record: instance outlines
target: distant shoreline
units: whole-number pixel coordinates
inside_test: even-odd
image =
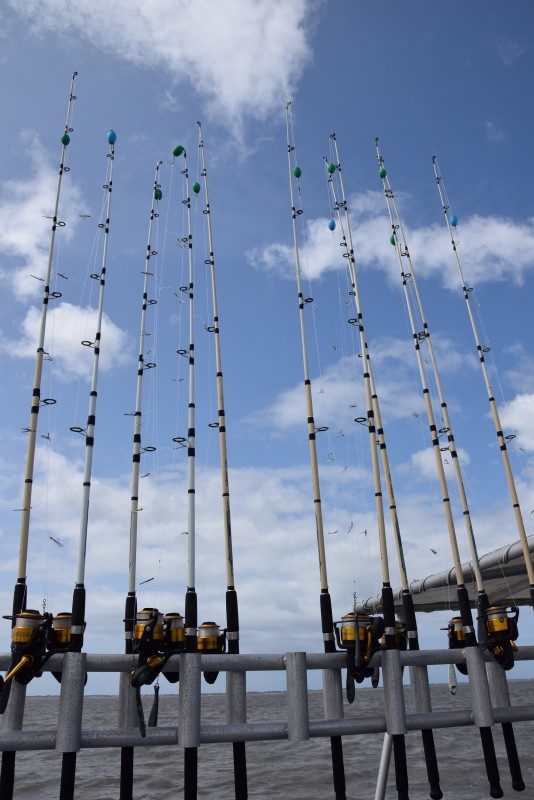
[[[253,695],[276,694],[286,694],[286,689],[280,690],[253,690],[247,691],[247,696]],[[85,693],[84,699],[92,698],[97,699],[99,698],[118,697],[118,693],[98,694]],[[45,699],[59,697],[59,691],[57,694],[37,695],[27,695],[27,700],[32,700]],[[534,675],[533,678],[519,678],[507,677],[508,682],[519,683],[531,683],[534,679]],[[225,696],[226,692],[206,692],[203,696],[209,697]],[[437,687],[441,686],[448,687],[448,683],[443,682],[430,683],[431,687]],[[382,685],[375,689],[370,686],[362,686],[361,689],[368,689],[374,692],[382,690]],[[308,689],[308,694],[317,694],[322,693],[322,689]],[[463,679],[457,682],[461,685],[468,685],[468,679]],[[163,692],[164,696],[173,692]],[[404,686],[410,687],[409,683]]]

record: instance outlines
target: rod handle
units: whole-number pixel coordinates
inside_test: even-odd
[[[408,787],[408,777],[405,742],[405,738],[403,734],[396,734],[392,736],[393,742],[396,784],[398,800],[409,800]]]
[[[502,722],[502,729],[512,781],[512,786],[515,791],[524,791],[526,787],[523,778],[517,750],[513,727],[511,722]]]
[[[504,794],[500,784],[500,779],[491,727],[480,727],[480,734],[488,780],[490,784],[490,796],[493,798],[501,798]]]

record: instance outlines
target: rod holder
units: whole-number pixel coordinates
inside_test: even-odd
[[[81,747],[81,733],[83,706],[84,688],[86,673],[86,653],[68,652],[63,655],[63,662],[56,746],[56,752],[69,753],[78,752]]]
[[[4,714],[0,716],[0,732],[17,731],[21,730],[23,726],[23,719],[27,686],[14,681],[11,687],[9,700]]]
[[[387,732],[391,735],[404,735],[407,731],[404,697],[400,651],[392,649],[382,651],[382,674],[384,693],[384,705],[386,713]]]
[[[489,661],[486,665],[491,700],[493,707],[509,707],[511,705],[506,673],[498,663]]]
[[[323,683],[324,711],[324,719],[343,719],[344,715],[343,702],[343,695],[341,674],[341,670],[337,669],[326,669],[322,671]]]
[[[118,721],[118,728],[121,730],[133,728],[138,728],[139,723],[136,705],[136,690],[131,686],[130,674],[126,672],[121,672],[119,680],[119,698]]]
[[[230,671],[226,673],[226,720],[227,724],[238,723],[246,723],[246,672],[236,672]]]
[[[484,657],[480,647],[467,647],[464,652],[468,671],[469,683],[474,722],[479,728],[491,727],[494,723],[488,681],[484,661]]]
[[[288,708],[288,741],[305,741],[309,739],[309,722],[306,656],[306,652],[293,652],[285,655],[286,667],[287,696]]]
[[[409,669],[413,708],[415,713],[422,712],[430,712],[432,709],[428,672],[426,666],[411,666]]]
[[[185,653],[180,655],[180,680],[179,703],[179,730],[178,734],[179,744],[182,748],[197,748],[200,744],[201,691],[201,653]]]

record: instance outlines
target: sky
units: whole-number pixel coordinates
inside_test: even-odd
[[[354,418],[365,413],[362,372],[338,230],[327,229],[333,212],[322,158],[332,160],[330,133],[336,132],[353,229],[363,315],[384,423],[409,580],[450,568],[452,563],[416,363],[374,146],[377,135],[411,251],[457,444],[480,554],[518,539],[482,377],[433,173],[432,156],[437,155],[457,226],[458,251],[474,305],[505,432],[516,435],[508,446],[528,534],[534,533],[534,351],[531,328],[534,275],[534,215],[529,158],[534,122],[528,103],[534,66],[534,11],[530,0],[515,0],[513,14],[496,0],[446,4],[304,0],[157,0],[79,0],[74,5],[47,0],[6,0],[0,13],[0,85],[3,122],[0,131],[0,345],[4,372],[0,388],[0,607],[10,614],[17,567],[26,440],[44,277],[71,73],[77,71],[68,171],[62,185],[51,287],[62,296],[50,301],[41,396],[57,399],[39,414],[27,573],[28,607],[58,612],[71,608],[80,528],[84,439],[69,428],[86,426],[93,352],[79,343],[94,340],[99,284],[88,276],[101,270],[103,242],[101,223],[108,167],[108,129],[117,132],[85,574],[87,597],[85,648],[91,652],[122,652],[130,519],[131,460],[143,276],[155,165],[161,158],[161,199],[151,241],[153,257],[145,358],[158,364],[143,377],[143,445],[158,448],[142,457],[137,580],[139,605],[182,612],[187,570],[187,454],[172,439],[187,434],[187,361],[176,352],[189,346],[186,296],[178,288],[188,281],[182,164],[171,157],[177,143],[186,147],[191,180],[201,180],[197,121],[201,121],[209,185],[224,385],[235,575],[243,652],[321,651],[319,576],[305,406],[288,173],[285,107],[290,99],[292,140],[300,169],[298,239],[305,294],[308,347],[316,426],[329,428],[317,437],[329,587],[336,620],[352,609],[352,602],[380,592],[381,578],[368,433]],[[200,619],[224,623],[225,567],[218,440],[214,340],[204,192],[191,200],[195,272],[196,429],[196,582]],[[419,617],[421,647],[444,647],[452,609]],[[462,560],[469,558],[453,476],[446,464]],[[532,610],[521,610],[519,645],[533,643]],[[115,692],[115,676],[90,676],[89,692]],[[250,676],[250,688],[281,688],[283,676]],[[52,676],[44,676],[30,688],[41,695],[57,690]],[[392,584],[400,584],[393,544],[388,530]],[[10,622],[0,627],[0,651],[9,650]],[[515,667],[514,677],[533,677],[527,664]],[[438,669],[430,679],[447,680]]]

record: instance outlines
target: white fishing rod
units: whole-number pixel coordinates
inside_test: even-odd
[[[144,371],[156,367],[155,363],[145,361],[146,317],[147,308],[157,301],[148,298],[149,278],[153,276],[151,269],[151,260],[157,253],[152,247],[151,243],[153,223],[159,216],[156,207],[162,195],[159,179],[159,174],[162,161],[158,161],[156,165],[149,218],[148,235],[143,280],[136,391],[135,409],[133,413],[134,421],[131,484],[128,589],[125,610],[125,634],[127,651],[132,652],[131,645],[136,614],[136,585],[139,496],[140,468],[141,457],[144,452],[153,452],[155,447],[142,447],[142,396]]]
[[[33,384],[32,401],[28,428],[27,429],[28,437],[22,508],[17,584],[14,589],[13,608],[13,615],[26,608],[27,593],[26,578],[30,517],[33,483],[33,476],[39,412],[41,406],[56,403],[50,398],[41,400],[41,383],[47,317],[49,300],[59,298],[62,294],[50,291],[51,272],[53,260],[56,230],[65,226],[65,222],[58,219],[58,213],[63,174],[71,170],[66,164],[67,149],[70,143],[70,135],[73,131],[71,124],[73,104],[76,99],[74,92],[75,79],[78,73],[72,73],[64,133],[61,137],[61,151],[58,180],[54,208],[52,215],[51,233],[45,278]]]
[[[28,426],[25,430],[28,434],[21,513],[17,578],[14,588],[12,610],[12,629],[18,624],[26,626],[34,626],[32,620],[20,617],[17,624],[17,615],[26,613],[27,601],[27,564],[32,497],[39,411],[42,406],[51,405],[56,402],[51,398],[41,399],[41,386],[43,362],[46,354],[44,350],[48,307],[50,299],[57,299],[62,296],[60,292],[50,291],[51,273],[53,260],[56,230],[65,226],[65,222],[58,219],[60,196],[63,174],[71,170],[66,164],[70,135],[73,131],[71,124],[73,104],[76,99],[74,92],[75,79],[78,73],[72,72],[64,132],[61,137],[61,149],[57,187],[54,207],[51,217],[52,222],[46,271],[45,275],[41,314],[34,373],[31,406]],[[4,751],[2,755],[2,763],[0,775],[0,796],[9,800],[13,794],[16,751]],[[0,711],[4,711],[8,701],[11,684],[9,681],[0,698]],[[38,612],[31,612],[31,616],[35,617]],[[12,641],[12,649],[16,643]]]
[[[112,129],[107,136],[109,147],[109,177],[104,187],[107,193],[106,220],[100,225],[104,233],[101,273],[92,277],[100,280],[100,286],[95,341],[84,340],[81,345],[93,348],[93,365],[87,424],[85,429],[71,428],[74,432],[82,433],[85,437],[85,453],[82,494],[82,503],[80,525],[76,582],[73,594],[69,651],[78,653],[82,651],[85,626],[86,589],[84,584],[85,576],[87,539],[93,455],[96,422],[97,390],[101,342],[104,296],[106,281],[106,270],[109,236],[116,135]],[[74,793],[77,752],[63,752],[60,793],[60,800],[72,800]]]
[[[196,538],[196,434],[195,375],[194,312],[194,269],[191,212],[191,202],[186,150],[181,146],[177,146],[173,152],[174,158],[183,155],[184,167],[182,171],[184,176],[186,197],[183,201],[187,212],[187,237],[188,259],[189,279],[188,286],[181,289],[188,293],[189,311],[189,350],[178,351],[180,355],[188,356],[189,368],[187,449],[188,462],[188,524],[187,528],[188,538],[187,584],[185,641],[187,652],[194,652],[197,648],[197,607],[195,566],[196,560],[195,548]]]
[[[357,326],[359,333],[364,382],[367,404],[370,396],[377,432],[370,437],[371,452],[376,453],[377,441],[380,453],[388,497],[392,527],[397,554],[402,593],[402,598],[408,647],[412,650],[419,650],[418,632],[413,599],[409,586],[401,534],[385,436],[380,410],[379,400],[374,381],[371,358],[365,335],[351,224],[336,136],[334,132],[330,137],[334,146],[335,163],[326,163],[326,174],[342,233],[342,241],[352,289],[350,293],[354,300],[357,317],[348,321]],[[431,800],[440,800],[443,796],[441,789],[433,733],[432,729],[422,729],[422,736]],[[393,647],[398,645],[395,636],[395,616],[392,592],[383,592],[382,599],[387,632],[388,624],[393,626],[393,637],[386,638],[386,646]],[[407,774],[402,774],[406,767],[402,760],[402,744],[397,745],[393,736],[393,746],[401,749],[398,757],[395,749],[395,757],[401,759],[399,765],[401,786],[407,791]],[[339,178],[340,198],[338,201],[334,179],[335,174]],[[390,606],[386,612],[386,603]]]
[[[324,652],[335,652],[334,625],[331,600],[328,585],[323,522],[316,442],[316,432],[321,431],[315,425],[308,358],[304,309],[311,299],[303,297],[297,229],[297,219],[304,211],[296,207],[293,186],[293,178],[299,181],[302,173],[296,162],[296,150],[291,137],[290,115],[291,101],[286,106],[286,122],[288,167],[295,262],[304,378],[304,384],[313,496],[318,551],[320,586],[320,607]],[[331,747],[334,787],[336,800],[346,800],[346,787],[342,741],[340,736],[331,736]]]
[[[403,254],[409,267],[410,279],[423,328],[422,332],[418,333],[418,341],[426,342],[434,376],[444,427],[438,431],[439,437],[447,435],[447,446],[438,448],[440,452],[449,451],[455,475],[472,563],[472,567],[478,592],[477,605],[483,614],[488,607],[489,603],[480,570],[478,553],[459,459],[447,404],[445,399],[429,328],[426,319],[414,269],[406,242],[406,239],[393,193],[390,200],[394,215],[395,223],[398,227],[395,233],[395,246],[400,259]]]
[[[497,404],[491,384],[485,360],[485,354],[490,348],[482,347],[470,301],[470,294],[472,290],[466,284],[458,252],[458,243],[455,239],[453,230],[458,225],[458,219],[454,214],[449,215],[450,205],[437,159],[434,155],[433,160],[434,172],[447,227],[460,279],[479,359],[487,392],[492,417],[502,458],[525,563],[530,587],[531,604],[534,609],[534,569],[527,539],[524,522],[508,453],[507,443],[512,437],[504,435],[499,415]]]
[[[481,346],[469,299],[470,290],[466,285],[452,230],[457,224],[457,219],[454,215],[448,216],[450,206],[437,160],[434,155],[433,160],[435,177],[446,222],[462,285],[463,291],[489,399],[492,416],[502,456],[522,548],[530,586],[531,604],[534,600],[534,571],[527,541],[525,529],[507,449],[504,435],[484,358],[484,348]],[[518,607],[512,605],[510,615],[504,606],[490,606],[486,595],[479,603],[479,625],[480,635],[484,637],[485,643],[503,669],[510,670],[514,665],[515,642],[519,634],[517,624],[519,613]],[[512,723],[504,722],[502,728],[511,775],[513,788],[518,792],[525,789]],[[444,417],[445,425],[450,425],[448,417]]]
[[[206,196],[204,214],[206,215],[209,252],[209,257],[205,262],[210,266],[213,312],[213,328],[208,330],[214,333],[215,343],[216,375],[217,379],[218,425],[220,449],[223,513],[225,542],[227,590],[235,596],[233,554],[230,509],[229,481],[228,476],[226,433],[221,355],[219,322],[216,287],[212,229],[204,146],[202,136],[201,122],[198,122],[199,134],[199,148],[201,159],[203,183]],[[229,630],[229,643],[238,641],[237,603],[235,599],[235,609],[230,616],[236,615],[234,619],[229,620],[230,625]]]
[[[151,259],[158,254],[151,246],[153,223],[159,216],[156,207],[162,197],[159,174],[162,161],[158,161],[156,165],[152,193],[143,279],[135,406],[133,414],[134,420],[131,481],[128,590],[125,602],[125,652],[130,655],[144,646],[146,658],[143,667],[151,654],[154,635],[159,636],[159,612],[155,609],[143,609],[138,616],[136,590],[137,552],[139,500],[140,466],[142,454],[156,450],[153,446],[142,446],[142,406],[143,378],[145,370],[156,367],[155,362],[145,361],[146,314],[148,306],[156,303],[155,299],[148,299],[149,278],[153,276],[151,269]],[[120,800],[131,800],[133,789],[133,767],[134,747],[122,747],[121,751]],[[140,696],[140,686],[144,683],[150,683],[155,678],[148,669],[148,675],[143,674],[136,683],[137,708],[140,715],[140,728],[144,733],[144,721]],[[134,631],[139,635],[134,642]]]
[[[226,633],[227,649],[230,654],[239,654],[239,627],[238,600],[235,586],[228,468],[226,427],[218,304],[217,299],[213,237],[208,187],[208,180],[201,123],[197,122],[199,133],[199,148],[205,197],[205,207],[203,212],[206,217],[209,252],[209,258],[204,261],[210,268],[212,296],[213,324],[207,331],[214,333],[215,341],[216,391],[217,391],[219,444],[222,491],[223,521],[226,569]],[[235,800],[248,800],[245,742],[234,742],[233,747]],[[217,673],[204,673],[209,683],[214,681]],[[191,330],[193,324],[191,308]]]
[[[448,488],[440,447],[440,433],[449,433],[448,426],[443,430],[437,427],[421,351],[420,343],[429,340],[430,336],[427,324],[423,321],[423,331],[417,330],[410,292],[408,286],[410,281],[416,290],[413,268],[404,231],[394,196],[379,148],[378,139],[374,139],[379,167],[379,176],[382,180],[392,232],[390,240],[394,246],[398,261],[405,299],[421,381],[423,394],[446,520],[457,585],[457,594],[463,639],[462,645],[468,648],[477,646],[477,642],[468,592],[465,585]],[[491,726],[480,726],[479,728],[490,789],[490,795],[495,798],[503,796],[497,764]],[[484,589],[478,563],[478,558],[473,538],[469,540],[472,556],[472,565],[475,576],[479,597]],[[406,273],[403,264],[403,257],[410,268]]]

